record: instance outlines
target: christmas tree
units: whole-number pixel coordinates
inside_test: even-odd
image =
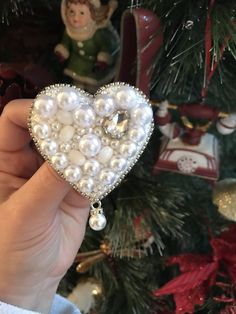
[[[234,0],[150,0],[140,2],[120,0],[111,20],[121,38],[120,67],[126,67],[115,76],[120,80],[142,89],[151,101],[155,120],[155,128],[146,149],[138,161],[119,186],[103,199],[103,208],[108,221],[105,230],[97,232],[88,227],[84,241],[75,262],[61,283],[59,293],[75,301],[84,313],[115,314],[222,313],[236,313],[236,300],[235,296],[236,270],[235,266],[236,252],[235,238],[236,174],[235,160],[236,126],[236,22],[236,4]],[[46,86],[56,83],[65,82],[62,63],[58,61],[53,49],[61,38],[64,27],[60,13],[60,1],[5,0],[0,3],[1,24],[0,59],[0,109],[11,99],[22,97],[34,97]],[[156,50],[150,51],[154,39]],[[151,75],[143,75],[151,68]],[[101,5],[106,6],[109,2],[104,0]],[[143,57],[145,50],[151,53]],[[153,25],[155,29],[146,34]],[[141,21],[148,24],[137,24]]]

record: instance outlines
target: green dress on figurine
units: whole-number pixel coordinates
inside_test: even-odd
[[[55,48],[55,51],[61,55],[66,60],[65,64],[64,73],[73,79],[75,85],[84,89],[90,92],[95,92],[99,87],[112,81],[115,75],[116,64],[119,48],[119,38],[117,33],[108,19],[99,24],[91,18],[87,27],[74,28],[68,23],[68,19],[66,15],[67,5],[65,0],[63,0],[61,8],[62,12],[62,17],[66,27],[62,40]],[[100,69],[95,64],[100,63],[107,65],[104,68]],[[86,6],[83,4],[82,9]]]

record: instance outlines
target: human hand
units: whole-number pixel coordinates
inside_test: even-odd
[[[89,210],[89,203],[66,182],[40,157],[31,144],[31,139],[27,129],[27,121],[31,104],[31,100],[14,100],[6,106],[0,118],[0,246],[0,300],[23,308],[44,313],[48,313],[54,295],[61,279],[71,265],[83,239]]]

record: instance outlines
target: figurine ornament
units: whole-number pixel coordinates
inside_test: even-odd
[[[33,103],[29,121],[29,130],[36,146],[42,155],[60,175],[78,191],[91,201],[91,216],[89,222],[91,227],[95,230],[100,230],[105,227],[106,221],[101,204],[101,199],[115,188],[136,162],[145,148],[153,129],[153,114],[151,106],[148,100],[142,92],[135,88],[123,83],[114,83],[103,87],[93,96],[78,88],[69,85],[59,84],[50,86],[43,90],[36,98]]]

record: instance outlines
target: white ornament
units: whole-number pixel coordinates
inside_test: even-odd
[[[111,97],[107,95],[100,95],[94,102],[94,109],[97,114],[101,117],[105,117],[109,116],[114,112],[115,106],[114,99]]]
[[[48,137],[49,137],[49,136],[51,132],[49,131],[51,131],[49,126],[45,123],[40,123],[42,124],[38,124],[34,125],[33,130],[33,134],[40,139],[44,139]]]
[[[153,113],[151,107],[149,107],[144,104],[143,104],[138,107],[132,110],[131,113],[131,118],[133,123],[137,125],[144,125],[148,124],[152,121],[153,117]]]
[[[96,215],[92,215],[89,219],[89,224],[92,229],[96,231],[100,231],[104,229],[106,225],[107,221],[105,216],[103,215],[105,214],[98,214]]]
[[[129,88],[131,87],[128,86],[124,86],[120,88],[116,94],[115,98],[116,98],[117,103],[118,103],[120,108],[125,109],[131,109],[137,106],[137,95],[135,91],[135,90]]]
[[[74,111],[74,120],[77,125],[82,128],[88,128],[94,125],[95,119],[95,114],[93,110],[88,106],[84,106]]]
[[[100,166],[99,162],[93,159],[86,161],[83,166],[83,171],[86,175],[90,176],[94,176],[97,175],[100,170]]]
[[[129,141],[128,141],[124,143],[120,146],[120,151],[121,155],[125,157],[129,157],[129,158],[134,156],[137,150],[137,145]]]
[[[67,125],[71,125],[72,124],[74,120],[73,121],[73,116],[71,112],[66,111],[62,110],[58,110],[58,113],[57,111],[56,117],[60,123]]]
[[[60,108],[65,111],[70,111],[74,109],[79,106],[80,100],[78,94],[74,88],[67,86],[63,87],[62,87],[56,96],[56,100],[59,108]]]
[[[74,127],[67,125],[69,126],[64,126],[60,132],[59,139],[64,142],[68,142],[72,139],[75,132],[75,131]]]
[[[45,95],[40,95],[34,102],[34,107],[36,112],[40,117],[45,118],[50,118],[54,116],[57,110],[57,107],[55,103],[53,98],[49,96]]]
[[[49,156],[52,156],[56,154],[58,150],[58,145],[56,141],[51,139],[46,139],[42,141],[40,147],[43,153]]]
[[[111,147],[107,146],[106,146],[102,148],[99,153],[97,157],[98,161],[103,164],[106,164],[111,158],[113,154],[113,149]]]
[[[92,134],[88,134],[83,136],[79,143],[79,148],[82,153],[86,156],[89,157],[93,157],[97,155],[101,148],[101,144],[100,140],[97,136]]]
[[[86,159],[84,155],[80,152],[76,150],[72,150],[68,152],[68,156],[70,161],[71,161],[71,163],[76,165],[81,166],[85,163]]]
[[[36,145],[43,156],[62,177],[71,184],[79,192],[93,203],[99,201],[115,188],[136,162],[147,143],[151,134],[153,127],[152,109],[144,94],[135,88],[123,83],[113,83],[100,89],[94,96],[90,95],[78,88],[62,84],[53,85],[48,87],[37,96],[31,109],[29,125],[31,134]],[[101,219],[105,220],[102,211],[97,212]],[[91,224],[96,225],[95,221]]]
[[[68,161],[66,155],[63,153],[56,153],[56,154],[52,156],[51,160],[52,164],[55,168],[57,170],[62,170],[67,167],[68,163]]]
[[[71,183],[75,183],[76,182],[80,179],[81,175],[81,171],[79,167],[72,165],[71,165],[67,167],[64,172],[64,175],[66,179],[67,180]]]

